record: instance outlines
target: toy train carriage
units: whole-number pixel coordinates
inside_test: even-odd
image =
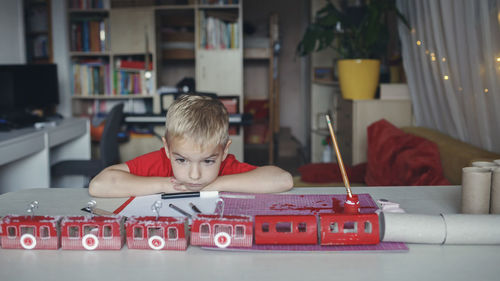
[[[252,247],[253,233],[253,224],[252,217],[248,216],[229,216],[211,215],[199,214],[193,218],[191,229],[191,245],[203,246],[207,246],[211,247],[216,246],[220,248],[233,247]]]
[[[60,221],[60,217],[46,216],[28,216],[6,215],[0,222],[0,228],[1,244],[4,249],[58,249],[60,246],[60,242],[58,234],[58,226]]]
[[[70,217],[64,217],[61,222],[61,237],[62,249],[73,250],[120,250],[124,242],[124,235],[122,235],[123,219],[121,216],[74,216]]]
[[[127,245],[129,249],[143,249],[166,250],[186,250],[188,245],[186,233],[186,218],[162,217],[146,216],[144,217],[132,217],[128,218],[125,224],[126,228],[126,235]]]
[[[317,244],[318,236],[317,219],[315,215],[255,215],[255,244]]]
[[[354,214],[356,215],[342,213],[338,214],[331,214],[323,213],[319,215],[321,228],[321,245],[361,245],[378,244],[380,240],[379,222],[378,215],[374,213],[366,214]]]

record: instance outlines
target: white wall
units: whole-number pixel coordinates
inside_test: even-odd
[[[14,0],[2,0],[0,4],[0,64],[18,64],[26,62],[25,49],[23,16],[22,1]]]
[[[71,72],[69,60],[69,42],[68,38],[66,4],[67,1],[63,0],[52,0],[51,3],[52,24],[53,56],[54,63],[56,63],[58,68],[59,89],[60,97],[60,103],[57,109],[58,113],[59,113],[66,117],[70,117],[72,115],[71,100],[71,93],[70,78]]]

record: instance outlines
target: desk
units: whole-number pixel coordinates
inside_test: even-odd
[[[67,159],[90,159],[90,132],[88,119],[78,118],[66,118],[60,122],[54,127],[47,127],[42,129],[28,128],[19,129],[6,132],[0,132],[0,194],[6,192],[23,189],[38,187],[46,188],[60,186],[64,185],[71,180],[74,184],[74,180],[81,181],[83,186],[83,177],[76,177],[56,179],[51,180],[50,173],[50,168],[51,164]]]
[[[451,280],[455,281],[486,280],[499,280],[500,274],[500,246],[487,246],[429,245],[409,244],[410,251],[406,253],[298,252],[294,253],[210,251],[190,246],[186,252],[130,250],[125,247],[119,251],[50,251],[0,250],[0,280],[36,280],[40,278],[50,280],[139,280],[161,278],[172,280],[295,280],[430,280]],[[444,186],[442,187],[352,187],[354,193],[370,193],[375,200],[383,198],[400,203],[408,212],[429,214],[456,213],[460,207],[460,186]],[[36,198],[40,203],[38,213],[48,215],[70,215],[83,214],[79,209],[91,199],[85,189],[33,189],[0,195],[0,217],[10,212],[23,213],[28,203]],[[300,194],[344,194],[344,188],[295,188],[289,193]],[[98,207],[111,210],[119,206],[125,199],[96,199]]]

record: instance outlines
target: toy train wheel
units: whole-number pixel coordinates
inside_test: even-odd
[[[229,234],[225,232],[219,232],[221,233],[217,233],[214,237],[214,242],[217,247],[221,248],[225,248],[229,246],[231,242],[231,238]]]
[[[25,249],[32,249],[36,247],[37,242],[35,237],[31,234],[26,233],[21,236],[20,239],[21,246]]]
[[[92,234],[88,234],[82,237],[82,244],[85,249],[88,250],[93,250],[97,248],[99,244],[99,241],[96,235]]]
[[[165,241],[162,237],[155,235],[156,236],[151,236],[148,240],[148,245],[149,245],[151,249],[158,250],[159,250],[163,249],[165,245]]]

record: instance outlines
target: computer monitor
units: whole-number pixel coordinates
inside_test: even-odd
[[[29,110],[36,109],[47,109],[59,104],[59,91],[57,71],[57,66],[54,64],[20,64],[16,65],[0,65],[0,111],[8,112]]]

